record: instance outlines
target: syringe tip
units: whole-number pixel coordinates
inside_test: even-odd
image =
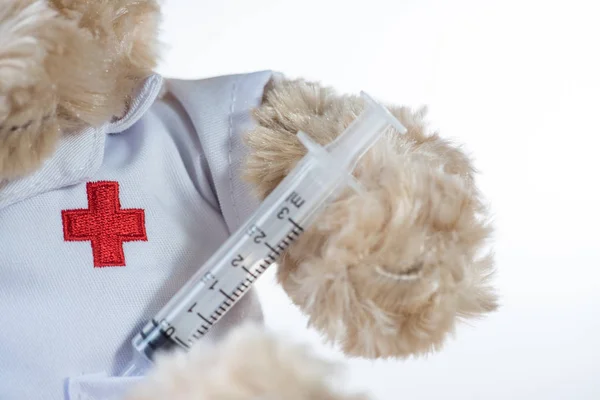
[[[363,91],[361,91],[360,94],[362,98],[366,101],[368,107],[371,107],[379,112],[383,118],[387,119],[387,122],[397,130],[401,134],[405,134],[407,131],[406,127],[385,107],[377,102],[373,98]]]
[[[403,135],[407,130],[402,124],[389,110],[370,98],[366,93],[360,92],[365,102],[365,109],[357,117],[333,142],[326,146],[330,155],[334,160],[335,165],[351,170],[355,168],[356,163],[363,155],[381,136],[389,128],[393,128]]]

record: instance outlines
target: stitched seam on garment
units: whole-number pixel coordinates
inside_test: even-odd
[[[240,218],[237,207],[234,194],[233,169],[232,150],[233,152],[233,115],[235,111],[235,106],[237,95],[238,82],[240,78],[239,77],[234,80],[232,91],[230,112],[229,119],[229,132],[228,155],[228,166],[229,172],[230,190],[230,194],[232,202],[232,205],[236,219],[236,222],[239,226]]]
[[[103,163],[103,154],[105,150],[101,142],[105,139],[106,131],[105,126],[100,128],[94,128],[95,132],[94,134],[95,150],[94,154],[89,159],[85,170],[89,173],[91,172],[90,170],[99,157],[101,158],[100,162]],[[92,176],[86,176],[85,179],[90,179]]]

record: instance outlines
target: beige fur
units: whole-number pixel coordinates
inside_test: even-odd
[[[93,61],[88,61],[86,65],[77,65],[76,70],[87,75],[74,80],[72,76],[58,75],[61,99],[62,115],[64,119],[76,127],[86,124],[96,124],[101,123],[114,116],[121,116],[125,111],[133,90],[140,81],[152,73],[157,61],[157,39],[159,16],[159,8],[155,0],[50,0],[51,4],[67,19],[77,21],[81,34],[91,38],[86,47],[77,50],[78,61],[91,57]]]
[[[43,1],[23,0],[24,1],[0,3],[0,185],[3,178],[9,178],[34,170],[53,149],[58,133],[58,127],[56,115],[56,92],[44,63],[47,58],[51,44],[61,42],[65,36],[75,34],[75,29],[64,21],[56,18],[56,14]]]
[[[474,184],[474,171],[468,156],[437,135],[426,133],[422,113],[413,113],[405,108],[391,108],[408,130],[406,135],[390,132],[368,152],[358,166],[355,175],[368,191],[363,197],[349,190],[325,211],[311,228],[286,253],[280,263],[278,278],[292,300],[309,315],[311,324],[350,355],[369,357],[402,357],[439,349],[460,319],[475,317],[496,309],[496,297],[488,281],[492,273],[493,258],[483,250],[491,231],[484,206]],[[361,99],[350,96],[339,97],[330,89],[302,81],[273,80],[266,94],[264,104],[255,113],[260,126],[246,137],[251,151],[246,170],[246,178],[256,186],[259,196],[266,197],[306,151],[294,134],[301,129],[322,144],[328,143],[346,127],[363,108]]]
[[[254,325],[242,325],[234,330],[218,344],[210,345],[201,341],[187,353],[181,352],[158,358],[154,369],[145,380],[123,400],[259,400],[367,400],[367,396],[362,394],[344,393],[336,383],[340,371],[338,365],[325,361],[312,354],[311,349],[272,334]]]
[[[0,181],[20,176],[33,171],[51,154],[60,135],[76,131],[86,126],[97,125],[124,114],[134,86],[156,66],[156,43],[158,16],[158,7],[154,0],[52,0],[49,5],[47,1],[22,0],[0,3]]]

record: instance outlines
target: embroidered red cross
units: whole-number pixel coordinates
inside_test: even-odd
[[[140,209],[121,209],[119,197],[119,182],[101,181],[87,183],[88,209],[62,210],[64,237],[65,241],[91,241],[94,263],[94,267],[126,266],[123,248],[123,242],[130,241],[147,241],[144,210]]]

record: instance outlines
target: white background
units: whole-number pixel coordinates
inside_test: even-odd
[[[303,76],[353,93],[363,89],[378,99],[416,107],[427,103],[432,127],[461,142],[474,154],[480,174],[480,185],[491,203],[496,222],[497,284],[502,297],[502,308],[495,315],[461,328],[442,352],[426,359],[397,362],[348,361],[351,387],[369,390],[376,399],[600,399],[600,177],[600,155],[598,151],[600,128],[600,6],[597,1],[527,1],[305,0],[301,2],[266,0],[166,0],[163,39],[167,46],[161,72],[172,77],[195,78],[265,69],[277,69],[292,77]],[[260,289],[269,325],[295,338],[315,344],[326,356],[340,356],[320,343],[317,334],[305,328],[305,320],[274,283],[272,273],[261,280]]]

